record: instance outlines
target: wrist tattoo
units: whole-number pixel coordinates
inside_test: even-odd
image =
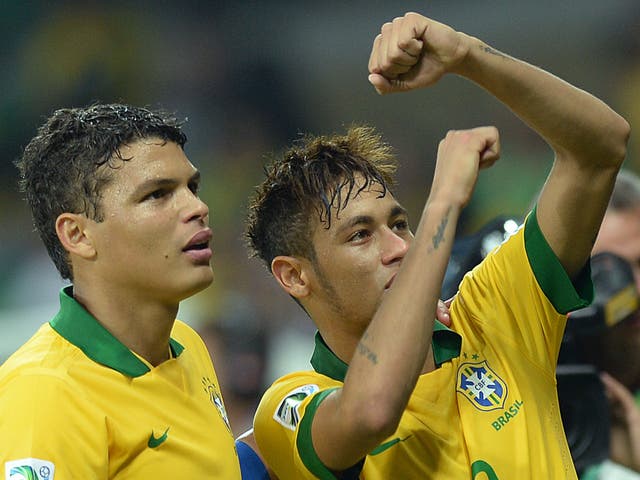
[[[363,341],[369,336],[366,331],[357,346],[357,350],[359,354],[367,358],[372,364],[376,365],[378,362],[377,354],[368,347]]]
[[[481,45],[481,50],[489,54],[502,57],[503,58],[507,58],[507,56],[501,52],[487,45]]]
[[[446,213],[439,226],[436,233],[432,238],[433,248],[437,249],[442,242],[444,238],[444,232],[449,221],[450,207]]]

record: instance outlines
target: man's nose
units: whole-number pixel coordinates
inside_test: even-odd
[[[194,193],[189,190],[189,193],[187,197],[187,206],[185,212],[185,220],[188,221],[199,219],[203,219],[209,216],[209,209],[207,204],[195,193]]]
[[[382,260],[385,265],[402,259],[407,253],[410,243],[408,239],[399,235],[389,228],[384,235],[383,244],[384,242]]]

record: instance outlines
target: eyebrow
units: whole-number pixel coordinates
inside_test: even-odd
[[[370,225],[374,223],[374,218],[370,215],[357,215],[344,224],[339,227],[336,231],[336,235],[340,235],[341,233],[354,227],[357,225]],[[388,214],[388,218],[392,218],[397,217],[402,215],[407,216],[407,210],[399,205],[394,205],[390,210]]]
[[[173,178],[153,178],[145,181],[137,187],[134,191],[134,196],[138,196],[158,188],[167,187],[172,187],[180,183],[180,180]],[[199,182],[201,178],[201,173],[198,169],[189,179],[187,183]]]

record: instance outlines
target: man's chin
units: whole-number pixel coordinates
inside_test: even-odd
[[[213,273],[209,268],[209,271],[204,273],[201,277],[193,281],[189,286],[189,287],[182,292],[180,301],[185,300],[194,295],[206,289],[212,284],[213,280]]]

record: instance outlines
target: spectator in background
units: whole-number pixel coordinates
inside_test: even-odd
[[[222,307],[218,316],[197,329],[210,352],[215,365],[223,396],[227,405],[227,412],[232,432],[236,436],[251,428],[255,410],[266,383],[265,376],[267,365],[267,349],[270,342],[265,322],[258,311],[254,308],[249,299],[237,292],[230,292],[222,302]]]
[[[73,283],[60,291],[60,312],[41,328],[0,367],[0,457],[7,478],[103,479],[136,478],[241,478],[233,440],[215,372],[208,351],[195,331],[175,318],[180,302],[207,287],[212,281],[209,210],[198,194],[200,175],[182,150],[186,139],[179,122],[164,113],[126,105],[114,104],[58,110],[41,126],[18,162],[23,187],[37,230],[61,276]]]
[[[586,361],[596,366],[600,371],[605,372],[602,379],[611,402],[610,460],[614,463],[635,471],[640,479],[640,314],[617,324],[596,335],[581,337],[581,351]],[[640,293],[640,178],[630,170],[623,170],[618,174],[611,198],[593,249],[593,253],[611,252],[625,259],[631,267]],[[604,464],[587,472],[583,478],[613,478],[609,472],[617,467]]]

